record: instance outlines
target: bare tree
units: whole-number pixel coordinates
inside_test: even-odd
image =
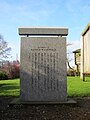
[[[74,59],[70,59],[68,56],[67,59],[67,64],[70,70],[71,68],[73,71],[73,69],[70,64],[70,62]],[[71,53],[66,53],[69,54]]]
[[[8,44],[4,39],[2,35],[0,35],[0,60],[2,60],[4,58],[8,58],[10,54],[11,48],[12,47],[8,47]]]
[[[70,55],[73,53],[68,50],[67,57],[67,62],[68,68],[73,70],[73,69],[70,64],[70,62],[74,59],[70,58]],[[69,43],[68,45],[67,43],[67,47],[70,47],[68,46],[73,45]]]

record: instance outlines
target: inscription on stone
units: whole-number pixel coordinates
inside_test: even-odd
[[[29,58],[31,66],[31,73],[32,89],[35,90],[39,89],[43,91],[41,92],[47,91],[58,90],[58,77],[57,79],[58,73],[58,53],[56,49],[52,49],[48,47],[48,48],[43,47],[39,47],[35,49],[31,49],[29,54]],[[38,84],[42,82],[44,84],[40,85],[42,84]],[[50,88],[48,84],[52,85],[50,86]]]

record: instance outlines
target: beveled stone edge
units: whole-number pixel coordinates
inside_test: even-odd
[[[18,29],[19,35],[54,35],[59,36],[59,35],[63,36],[67,36],[68,34],[68,28],[54,27],[21,27]]]

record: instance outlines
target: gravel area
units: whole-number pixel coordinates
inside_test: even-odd
[[[20,104],[10,105],[8,104],[15,98],[13,97],[5,97],[1,96],[0,99],[0,120],[90,120],[90,97],[84,97],[72,98],[77,101],[77,104],[73,105],[74,104],[70,104],[64,105],[65,104],[59,105],[61,104],[53,105],[24,105]]]

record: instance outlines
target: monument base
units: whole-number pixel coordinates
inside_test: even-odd
[[[10,104],[12,105],[17,104],[30,105],[34,105],[39,104],[37,105],[50,104],[74,104],[78,103],[74,100],[70,98],[67,98],[67,101],[59,101],[61,102],[57,101],[59,102],[49,101],[21,101],[20,98],[15,98]]]

